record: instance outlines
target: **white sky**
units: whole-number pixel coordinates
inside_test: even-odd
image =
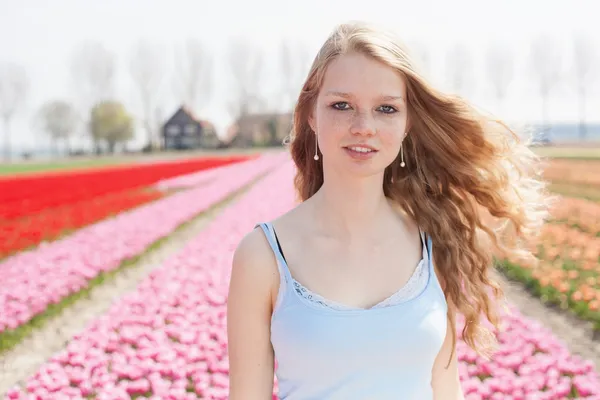
[[[443,84],[443,53],[452,43],[462,42],[470,47],[477,67],[482,63],[486,47],[493,39],[510,43],[516,54],[516,76],[501,114],[511,119],[534,120],[540,117],[539,97],[535,91],[533,76],[528,69],[528,49],[533,38],[540,33],[548,33],[554,37],[558,46],[563,46],[565,67],[570,65],[570,40],[574,32],[584,32],[600,43],[600,29],[597,18],[600,5],[592,0],[518,0],[414,0],[362,1],[312,0],[285,1],[259,0],[247,1],[159,0],[0,0],[0,61],[17,62],[26,68],[31,80],[31,91],[26,107],[14,121],[11,141],[14,147],[27,147],[33,145],[35,138],[31,123],[31,114],[46,100],[69,96],[68,65],[73,48],[85,39],[99,40],[117,54],[119,73],[118,93],[121,100],[134,112],[136,105],[128,77],[127,62],[130,47],[137,39],[148,38],[165,45],[169,52],[164,56],[172,60],[171,47],[192,36],[200,39],[218,55],[223,52],[229,37],[241,35],[258,42],[273,65],[278,61],[278,46],[283,36],[306,42],[312,57],[335,24],[346,20],[359,19],[380,23],[397,31],[409,42],[417,42],[427,47],[433,58],[432,80]],[[198,112],[202,117],[214,121],[219,128],[230,122],[224,107],[228,93],[226,65],[222,60],[217,69],[211,106]],[[553,120],[575,120],[577,116],[577,99],[566,82],[555,90],[551,100],[550,113]],[[495,111],[483,67],[478,67],[474,78],[474,91],[471,96],[476,103]],[[600,90],[590,94],[587,115],[590,120],[600,120]],[[273,91],[278,89],[280,76],[272,72],[263,83]],[[168,114],[176,108],[167,86],[164,96]]]

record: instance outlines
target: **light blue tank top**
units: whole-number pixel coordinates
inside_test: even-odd
[[[297,293],[292,284],[294,280],[279,248],[274,230],[270,223],[262,223],[262,228],[276,257],[280,274],[280,287],[271,320],[271,341],[275,355],[279,400],[364,400],[368,399],[387,400],[433,400],[431,384],[432,367],[446,335],[447,303],[433,267],[431,252],[431,237],[422,234],[423,246],[423,257],[427,260],[428,280],[423,290],[411,299],[400,303],[366,309],[337,309],[320,307]]]

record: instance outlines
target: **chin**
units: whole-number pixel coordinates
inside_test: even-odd
[[[342,173],[346,175],[351,176],[358,178],[366,178],[380,176],[384,173],[386,166],[380,163],[362,163],[348,162],[347,160],[342,164],[339,169]]]

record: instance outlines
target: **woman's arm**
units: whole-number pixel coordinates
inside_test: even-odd
[[[432,380],[431,384],[433,389],[434,396],[434,400],[464,400],[464,396],[459,376],[456,349],[449,364],[448,363],[449,358],[452,353],[452,332],[456,329],[447,317],[447,326],[445,339],[434,363],[432,371]],[[454,312],[454,308],[448,300],[449,312]]]
[[[272,309],[272,298],[273,282],[277,280],[273,257],[265,237],[260,230],[255,229],[241,241],[234,253],[227,305],[227,324],[229,363],[230,400],[272,400],[274,377],[274,356],[270,338],[270,325]]]

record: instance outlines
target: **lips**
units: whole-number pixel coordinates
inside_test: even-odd
[[[352,159],[356,161],[363,162],[374,158],[378,151],[372,147],[368,145],[356,144],[357,145],[352,145],[344,147],[343,148],[346,153]]]
[[[377,150],[369,145],[368,145],[356,144],[358,145],[353,145],[345,146],[346,149],[359,153],[369,153],[376,152]]]

